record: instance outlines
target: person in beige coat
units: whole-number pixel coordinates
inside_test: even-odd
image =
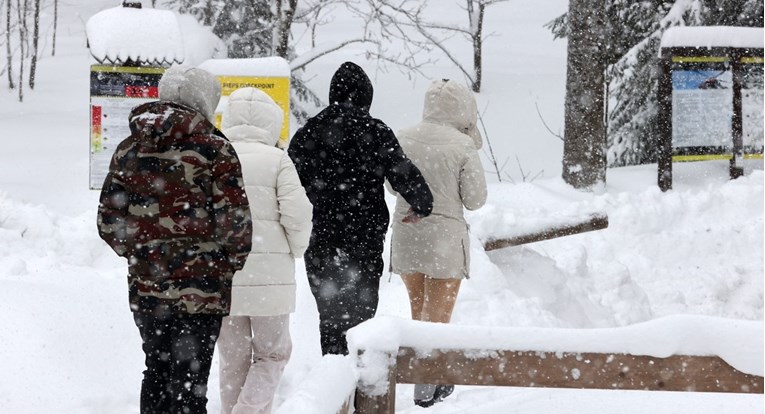
[[[419,124],[401,131],[397,134],[402,148],[422,173],[430,187],[434,200],[432,214],[415,222],[405,219],[410,207],[401,196],[397,196],[391,244],[391,271],[401,275],[409,295],[412,318],[416,320],[449,323],[462,279],[469,277],[470,251],[468,228],[463,213],[463,207],[471,211],[479,208],[486,202],[487,190],[484,173],[477,151],[483,143],[477,128],[477,106],[472,92],[464,86],[452,80],[435,80],[426,92],[423,119]],[[415,404],[428,407],[452,393],[454,386],[415,385]]]
[[[221,401],[222,414],[266,414],[271,412],[274,395],[291,352],[292,346],[289,330],[289,314],[295,310],[295,258],[302,257],[308,245],[312,224],[312,207],[299,180],[295,167],[286,152],[276,147],[283,121],[283,110],[266,94],[257,88],[241,88],[232,93],[222,119],[222,131],[231,141],[239,156],[246,191],[252,212],[253,232],[252,249],[244,267],[233,279],[231,307],[230,315],[223,320],[219,341]]]

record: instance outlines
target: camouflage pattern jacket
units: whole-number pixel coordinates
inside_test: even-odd
[[[137,106],[130,114],[131,135],[120,143],[116,149],[101,192],[98,219],[99,234],[117,254],[129,260],[129,298],[132,311],[159,314],[167,313],[213,314],[226,315],[230,308],[231,282],[234,272],[242,268],[251,248],[252,223],[238,158],[232,146],[202,114],[188,107],[165,101],[158,101]]]

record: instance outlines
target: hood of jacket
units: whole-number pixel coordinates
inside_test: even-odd
[[[155,101],[140,105],[132,110],[129,116],[129,124],[132,135],[141,145],[149,147],[165,148],[176,142],[183,140],[187,136],[193,134],[207,135],[215,132],[215,127],[199,112],[192,108],[172,102],[162,101]]]
[[[449,126],[470,137],[478,150],[482,147],[482,139],[477,126],[477,105],[473,93],[466,87],[455,81],[447,79],[433,81],[425,95],[423,115],[423,120],[427,122]]]
[[[194,109],[206,117],[209,122],[214,122],[214,113],[221,96],[221,85],[217,78],[205,70],[186,66],[173,66],[164,73],[159,83],[159,96],[160,100],[177,103]]]
[[[333,76],[331,81],[329,95],[329,104],[349,104],[355,107],[368,111],[371,106],[373,97],[373,87],[369,78],[361,67],[351,62],[344,62]]]
[[[283,124],[284,113],[271,97],[261,90],[256,88],[249,87],[236,90],[229,96],[227,109],[223,113],[221,128],[228,139],[234,142],[256,142],[271,146],[275,146],[279,139]]]

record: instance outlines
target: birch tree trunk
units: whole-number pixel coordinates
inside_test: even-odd
[[[39,29],[40,7],[40,0],[35,0],[34,23],[33,41],[31,61],[30,70],[29,83],[30,89],[34,89],[35,84],[35,80],[37,61],[38,51]]]
[[[19,26],[20,63],[18,89],[18,96],[19,102],[23,102],[23,85],[24,63],[26,48],[25,50],[26,25],[25,25],[27,6],[27,0],[24,0],[23,14],[22,11],[22,5],[21,0],[17,0],[18,28]]]
[[[578,189],[590,188],[600,183],[605,183],[606,153],[606,139],[604,133],[603,117],[604,109],[603,88],[606,65],[602,51],[603,36],[605,23],[604,16],[605,5],[603,0],[570,0],[569,5],[569,28],[566,85],[564,131],[565,138],[564,145],[562,177],[567,183]]]
[[[53,28],[52,49],[52,55],[50,56],[55,56],[56,42],[57,25],[58,9],[58,0],[54,0],[54,15]]]
[[[14,90],[15,86],[13,79],[12,68],[12,61],[11,36],[11,0],[7,0],[6,5],[7,6],[6,13],[6,35],[7,57],[7,65],[9,88]]]

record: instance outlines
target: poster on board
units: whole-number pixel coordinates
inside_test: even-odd
[[[742,79],[741,83],[742,93],[742,115],[743,143],[744,153],[750,155],[757,159],[757,155],[762,156],[764,147],[765,128],[763,121],[765,118],[763,70],[763,58],[746,58],[742,60]]]
[[[692,153],[720,153],[731,150],[733,145],[732,134],[733,101],[732,74],[731,70],[672,70],[672,146],[676,149],[693,149]]]
[[[90,75],[90,142],[89,185],[91,190],[99,190],[108,172],[109,164],[115,148],[122,140],[130,135],[128,117],[131,110],[136,106],[158,99],[158,88],[159,80],[166,69],[155,67],[137,67],[92,65]]]

